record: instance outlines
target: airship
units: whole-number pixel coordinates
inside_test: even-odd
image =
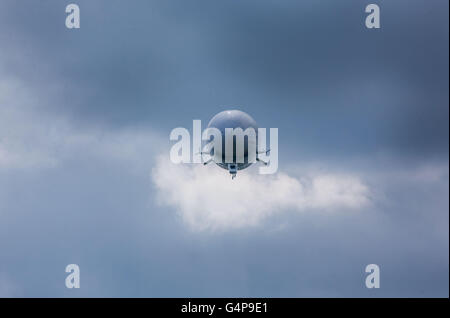
[[[260,162],[265,165],[269,164],[258,157],[258,153],[268,153],[271,150],[265,150],[258,152],[258,127],[256,121],[248,114],[239,110],[225,110],[215,115],[210,121],[207,128],[215,128],[219,130],[222,136],[221,149],[214,149],[215,153],[213,157],[213,150],[207,152],[211,157],[211,159],[205,162],[204,165],[214,162],[220,167],[229,171],[230,175],[234,180],[238,171],[248,168],[251,165],[256,161]],[[243,160],[237,156],[236,150],[237,148],[237,143],[236,136],[233,136],[232,146],[233,152],[232,160],[226,160],[226,154],[225,150],[226,146],[226,128],[236,130],[234,129],[240,128],[244,131],[251,127],[255,133],[255,138],[247,138],[247,142],[244,142]],[[254,154],[250,153],[255,150]]]

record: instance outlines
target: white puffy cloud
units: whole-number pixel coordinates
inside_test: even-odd
[[[369,189],[358,177],[340,174],[318,174],[300,179],[282,172],[272,175],[259,175],[245,170],[238,173],[236,179],[232,180],[227,171],[212,164],[207,166],[198,165],[172,164],[167,156],[161,156],[156,160],[156,164],[152,172],[152,178],[157,190],[157,197],[160,204],[170,206],[177,210],[184,221],[194,230],[224,230],[258,225],[269,216],[290,210],[301,211],[348,209],[358,209],[369,203]]]

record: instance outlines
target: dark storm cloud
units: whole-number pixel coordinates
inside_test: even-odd
[[[111,125],[151,125],[167,130],[180,125],[189,127],[191,119],[198,118],[207,121],[217,112],[227,107],[242,108],[255,116],[262,126],[280,127],[284,146],[295,144],[316,155],[338,155],[344,151],[358,154],[378,151],[407,152],[421,156],[425,153],[447,155],[448,146],[448,1],[436,1],[428,5],[421,1],[380,1],[382,26],[381,30],[366,30],[364,24],[366,2],[305,1],[232,1],[213,3],[206,1],[135,1],[125,4],[118,1],[91,2],[78,1],[83,13],[81,30],[69,31],[63,28],[64,4],[47,1],[39,7],[29,2],[28,10],[23,10],[23,3],[10,1],[2,6],[2,39],[27,57],[27,67],[21,70],[21,76],[39,81],[56,80],[65,84],[65,104],[56,106],[56,110],[70,113],[79,120],[105,123]]]

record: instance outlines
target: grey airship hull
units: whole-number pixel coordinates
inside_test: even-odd
[[[236,155],[236,141],[234,136],[233,145],[233,163],[225,163],[225,128],[240,128],[245,131],[248,128],[253,128],[256,135],[256,142],[255,149],[257,149],[257,139],[258,127],[254,119],[249,115],[244,112],[237,110],[227,110],[219,113],[212,118],[208,125],[208,128],[217,128],[222,134],[222,150],[216,150],[223,159],[220,161],[214,161],[218,166],[224,169],[229,170],[233,177],[235,176],[238,170],[242,170],[250,166],[253,162],[249,162],[249,150],[247,137],[244,143],[244,162],[237,162]]]

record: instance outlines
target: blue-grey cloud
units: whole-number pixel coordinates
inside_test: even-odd
[[[64,3],[57,1],[4,1],[0,1],[0,296],[348,296],[386,297],[448,296],[448,208],[448,1],[379,1],[383,22],[380,30],[364,29],[364,1],[187,1],[77,1],[81,9],[81,30],[66,30]],[[176,126],[190,127],[193,119],[209,120],[215,113],[231,106],[250,112],[261,127],[278,127],[280,132],[280,170],[302,181],[316,175],[355,175],[369,190],[366,204],[352,210],[345,205],[334,208],[333,214],[307,208],[300,214],[294,206],[271,207],[270,218],[253,227],[239,227],[227,232],[192,231],[179,213],[185,205],[159,205],[160,191],[151,178],[152,168],[159,168],[155,157],[169,153],[168,133]],[[369,291],[364,285],[364,267],[370,263],[380,264],[382,289]],[[67,290],[64,285],[66,264],[79,263],[82,277],[80,290]]]

